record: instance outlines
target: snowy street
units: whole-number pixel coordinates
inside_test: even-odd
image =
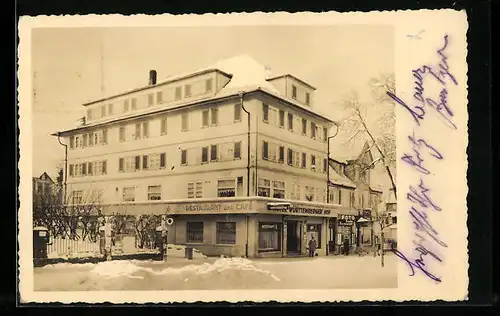
[[[34,269],[34,285],[36,291],[81,291],[104,290],[198,290],[221,289],[321,289],[356,288],[386,288],[397,287],[397,258],[390,254],[385,256],[385,268],[380,267],[380,257],[337,256],[309,258],[259,259],[250,260],[241,258],[196,258],[191,261],[181,258],[169,258],[168,262],[153,261],[119,260],[99,263],[73,264],[62,263]]]

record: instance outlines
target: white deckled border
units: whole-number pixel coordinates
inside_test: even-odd
[[[466,195],[468,190],[466,177],[467,159],[465,152],[467,145],[467,128],[461,128],[451,150],[458,155],[459,159],[454,160],[455,177],[448,182],[456,182],[453,196],[443,192],[443,196],[454,197],[454,205],[450,199],[441,201],[442,207],[452,206],[453,210],[449,212],[443,222],[437,222],[436,225],[454,248],[447,254],[445,263],[449,269],[443,276],[443,282],[438,287],[424,278],[409,277],[407,267],[401,261],[398,267],[399,289],[281,290],[185,291],[155,291],[154,295],[149,291],[49,292],[33,292],[32,237],[31,233],[32,221],[31,213],[32,197],[32,158],[32,128],[30,104],[31,92],[30,74],[31,32],[32,28],[97,27],[208,27],[264,25],[323,25],[346,24],[376,24],[393,25],[396,32],[396,64],[397,92],[411,93],[411,68],[420,66],[408,63],[410,44],[406,34],[416,34],[421,28],[427,31],[425,35],[436,39],[446,32],[454,37],[453,52],[457,54],[453,62],[455,73],[460,82],[460,91],[464,94],[453,96],[455,103],[462,107],[457,110],[457,121],[462,127],[467,126],[467,97],[466,32],[468,27],[465,13],[450,9],[434,10],[336,13],[338,12],[311,13],[307,12],[290,14],[285,12],[265,13],[257,12],[253,13],[162,15],[149,16],[143,14],[127,16],[118,15],[54,16],[21,17],[19,25],[19,99],[20,153],[19,170],[20,174],[19,247],[19,286],[22,302],[54,302],[69,303],[78,302],[99,303],[103,302],[122,303],[213,302],[218,301],[236,302],[243,301],[265,302],[269,301],[292,302],[376,301],[385,300],[399,301],[412,300],[431,301],[436,300],[453,301],[466,299],[468,282],[467,221]],[[411,241],[403,234],[406,229],[410,230],[411,223],[403,214],[401,193],[398,201],[399,215],[399,244],[404,245]],[[408,118],[399,108],[397,128],[398,136]],[[398,179],[406,179],[402,166],[398,165]],[[398,141],[398,156],[405,145],[399,146],[402,137]],[[404,181],[398,181],[398,188],[404,188]],[[422,48],[412,47],[414,51]],[[433,52],[435,46],[428,49]]]

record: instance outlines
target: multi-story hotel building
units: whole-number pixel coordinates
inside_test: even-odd
[[[147,86],[84,104],[86,111],[85,123],[75,128],[53,134],[65,139],[68,146],[68,166],[67,191],[72,203],[82,203],[91,196],[98,198],[103,214],[167,214],[175,220],[169,228],[168,243],[192,245],[207,255],[254,256],[283,256],[306,253],[307,242],[313,234],[318,242],[318,253],[327,253],[327,244],[335,239],[336,219],[339,215],[356,215],[353,209],[336,204],[326,204],[327,178],[327,141],[333,121],[315,110],[315,88],[291,74],[271,77],[265,67],[247,56],[238,56],[217,63],[202,70],[170,77],[163,81],[156,81],[156,71],[151,71]]]

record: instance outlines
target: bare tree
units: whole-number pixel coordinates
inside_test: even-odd
[[[391,98],[387,94],[387,92],[395,93],[395,85],[394,74],[381,74],[369,80],[368,84],[371,90],[373,101],[368,103],[362,103],[357,92],[353,92],[345,98],[342,104],[344,109],[348,111],[348,114],[343,122],[341,127],[344,133],[348,135],[346,142],[353,142],[360,139],[369,143],[367,151],[377,150],[378,156],[368,165],[363,168],[370,169],[379,164],[383,165],[385,171],[391,182],[392,189],[397,199],[397,189],[395,180],[396,164],[396,151],[395,118],[394,104]],[[378,223],[380,230],[381,264],[384,267],[384,230],[390,225],[385,212],[376,207],[372,217],[374,223]]]
[[[355,141],[361,138],[369,143],[368,151],[375,149],[379,156],[373,160],[366,168],[372,168],[378,164],[383,164],[385,170],[391,182],[391,186],[397,198],[397,190],[395,181],[396,151],[395,122],[394,102],[387,96],[387,92],[395,93],[394,74],[382,74],[377,77],[371,79],[368,84],[372,92],[374,102],[367,104],[360,102],[359,95],[355,90],[347,96],[342,103],[343,108],[349,112],[343,121],[341,127],[344,133],[348,134],[347,142]]]

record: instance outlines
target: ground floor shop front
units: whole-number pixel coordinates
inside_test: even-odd
[[[251,258],[308,256],[310,240],[314,240],[316,245],[314,255],[320,256],[340,254],[346,241],[351,249],[356,245],[357,235],[355,211],[338,206],[318,203],[308,203],[257,198],[231,199],[189,202],[181,201],[177,203],[156,204],[141,208],[139,204],[136,210],[129,204],[127,208],[128,213],[140,213],[146,210],[169,218],[167,240],[169,244],[183,245],[195,248],[205,255],[210,256],[247,257]]]

